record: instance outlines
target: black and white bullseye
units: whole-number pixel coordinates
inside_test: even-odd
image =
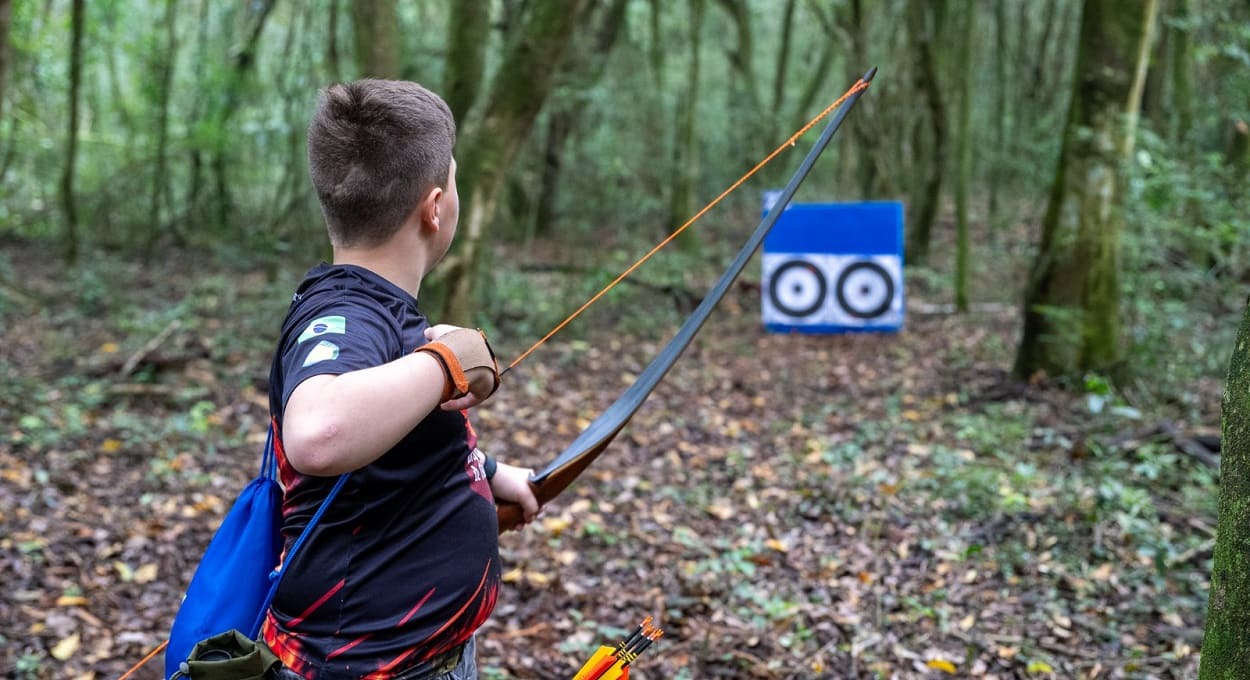
[[[794,260],[783,264],[776,269],[770,282],[768,292],[772,302],[779,311],[792,317],[806,317],[818,311],[825,302],[828,288],[826,280],[822,272],[812,263],[801,260]]]
[[[838,277],[836,288],[837,300],[843,312],[858,319],[876,319],[889,311],[894,299],[894,285],[893,278],[885,268],[873,261],[859,261],[846,266]]]

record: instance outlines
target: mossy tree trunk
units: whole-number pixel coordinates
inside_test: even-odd
[[[1250,125],[1244,120],[1237,119],[1230,124],[1230,134],[1225,156],[1225,161],[1233,171],[1233,176],[1236,181],[1244,181],[1250,174]]]
[[[487,239],[509,168],[524,144],[561,68],[564,53],[586,5],[584,0],[552,0],[526,6],[522,19],[507,39],[498,70],[478,116],[472,115],[459,136],[457,155],[459,166],[457,177],[462,203],[460,225],[451,258],[443,269],[446,283],[440,322],[470,324],[477,309],[477,283],[485,261]]]
[[[1199,680],[1233,680],[1245,677],[1245,670],[1250,667],[1250,299],[1248,302],[1230,362],[1222,408],[1222,442],[1217,536],[1213,559],[1213,566]]]
[[[4,102],[6,90],[9,56],[9,37],[12,12],[11,0],[0,0],[0,123],[4,122]]]
[[[910,264],[925,264],[930,248],[932,228],[936,218],[946,160],[948,140],[945,104],[938,74],[937,54],[932,45],[934,37],[942,34],[945,14],[945,0],[909,3],[906,12],[907,26],[914,52],[917,86],[923,93],[926,106],[929,129],[929,144],[927,148],[921,142],[918,128],[916,149],[926,149],[928,158],[920,164],[925,170],[925,176],[912,200],[907,219],[910,226],[908,230],[905,257]]]
[[[325,17],[327,22],[326,27],[325,60],[327,73],[331,82],[337,82],[341,80],[341,71],[338,34],[340,7],[338,0],[330,0],[329,6],[326,10]]]
[[[401,66],[398,17],[394,0],[370,0],[349,3],[352,9],[356,61],[361,77],[370,78],[397,79],[401,77]],[[464,3],[473,5],[490,3]]]
[[[255,63],[261,36],[277,0],[258,0],[247,5],[245,19],[247,25],[242,45],[232,50],[230,72],[220,94],[213,117],[214,143],[212,166],[216,197],[216,228],[219,233],[229,233],[233,222],[234,201],[230,184],[230,157],[236,137],[228,133],[235,114],[240,108],[249,76],[255,72]]]
[[[448,22],[448,43],[443,96],[457,121],[463,121],[477,98],[485,71],[487,50],[490,40],[491,2],[452,2]]]
[[[169,205],[166,194],[168,185],[167,169],[171,92],[177,52],[177,0],[166,0],[164,15],[165,45],[156,62],[154,72],[157,89],[154,104],[157,110],[156,131],[155,168],[149,200],[149,226],[144,245],[144,260],[150,257],[153,247],[163,231],[162,209]]]
[[[1120,237],[1125,178],[1121,167],[1132,151],[1151,36],[1159,0],[1091,0],[1083,5],[1074,89],[1064,134],[1062,149],[1043,224],[1041,240],[1025,294],[1023,332],[1015,363],[1015,375],[1025,378],[1039,372],[1051,375],[1074,375],[1089,370],[1113,370],[1121,357],[1119,297]]]
[[[753,156],[754,149],[762,147],[768,134],[767,125],[762,116],[754,115],[766,108],[759,91],[760,80],[755,76],[756,48],[756,32],[761,27],[753,16],[751,3],[746,0],[718,0],[719,4],[733,24],[736,41],[732,48],[726,37],[719,42],[725,47],[731,71],[729,83],[725,91],[729,98],[727,102],[729,118],[734,128],[742,131],[742,135],[731,141],[737,147],[735,153],[741,156],[744,169],[754,163],[748,160]]]
[[[968,200],[972,161],[971,143],[972,75],[964,75],[961,86],[955,195],[956,205],[957,239],[955,277],[955,306],[960,312],[968,310],[969,246]],[[972,74],[972,50],[975,22],[975,0],[966,0],[963,33],[959,50],[960,73]]]
[[[697,102],[699,98],[701,37],[703,32],[704,0],[689,0],[688,44],[690,52],[687,64],[686,87],[678,101],[673,150],[673,176],[669,198],[669,217],[666,233],[676,229],[695,212],[694,187],[698,169],[698,161],[695,128]],[[696,252],[699,244],[695,231],[686,231],[678,240],[679,247],[688,252]]]
[[[627,0],[612,0],[611,4],[599,3],[588,6],[585,23],[592,26],[594,30],[578,30],[572,48],[579,58],[570,60],[569,68],[557,85],[548,109],[539,187],[532,218],[527,226],[525,235],[527,242],[535,236],[558,233],[559,217],[557,207],[563,182],[563,173],[569,141],[575,138],[575,133],[583,123],[590,95],[606,70],[608,58],[624,28],[628,6]]]
[[[1174,0],[1173,14],[1168,30],[1170,37],[1170,61],[1171,103],[1175,114],[1171,119],[1167,130],[1170,142],[1179,145],[1185,143],[1193,121],[1194,102],[1191,73],[1193,60],[1192,21],[1192,0]]]
[[[69,113],[65,146],[65,160],[59,188],[60,202],[65,221],[65,257],[68,263],[76,262],[79,255],[79,231],[74,182],[75,178],[77,156],[79,116],[79,99],[82,77],[83,50],[82,46],[84,27],[86,19],[84,1],[75,0],[72,4],[70,54],[70,72],[68,96]]]
[[[991,245],[996,244],[1000,226],[1000,217],[999,190],[1011,168],[1007,162],[1007,134],[1008,116],[1007,109],[1009,81],[1007,67],[1010,61],[1005,31],[1007,25],[1006,4],[1002,2],[994,3],[994,58],[995,82],[993,124],[994,130],[993,151],[991,157],[992,170],[989,174],[988,181],[987,215],[988,239]]]

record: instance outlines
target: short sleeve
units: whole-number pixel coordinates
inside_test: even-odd
[[[379,306],[349,299],[340,299],[309,315],[312,319],[293,329],[282,350],[281,360],[283,380],[281,404],[284,408],[291,394],[298,385],[308,378],[319,375],[337,375],[383,364],[397,358],[402,354],[393,320],[389,319]]]

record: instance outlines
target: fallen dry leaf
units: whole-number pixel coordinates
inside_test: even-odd
[[[52,657],[58,660],[63,661],[67,660],[75,654],[80,644],[80,637],[78,633],[74,633],[59,641],[49,652]]]

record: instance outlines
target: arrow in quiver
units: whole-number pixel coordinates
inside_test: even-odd
[[[653,618],[648,616],[634,631],[629,637],[618,643],[616,647],[601,646],[574,676],[573,680],[629,680],[629,665],[656,640],[663,635],[663,631],[651,624]]]

